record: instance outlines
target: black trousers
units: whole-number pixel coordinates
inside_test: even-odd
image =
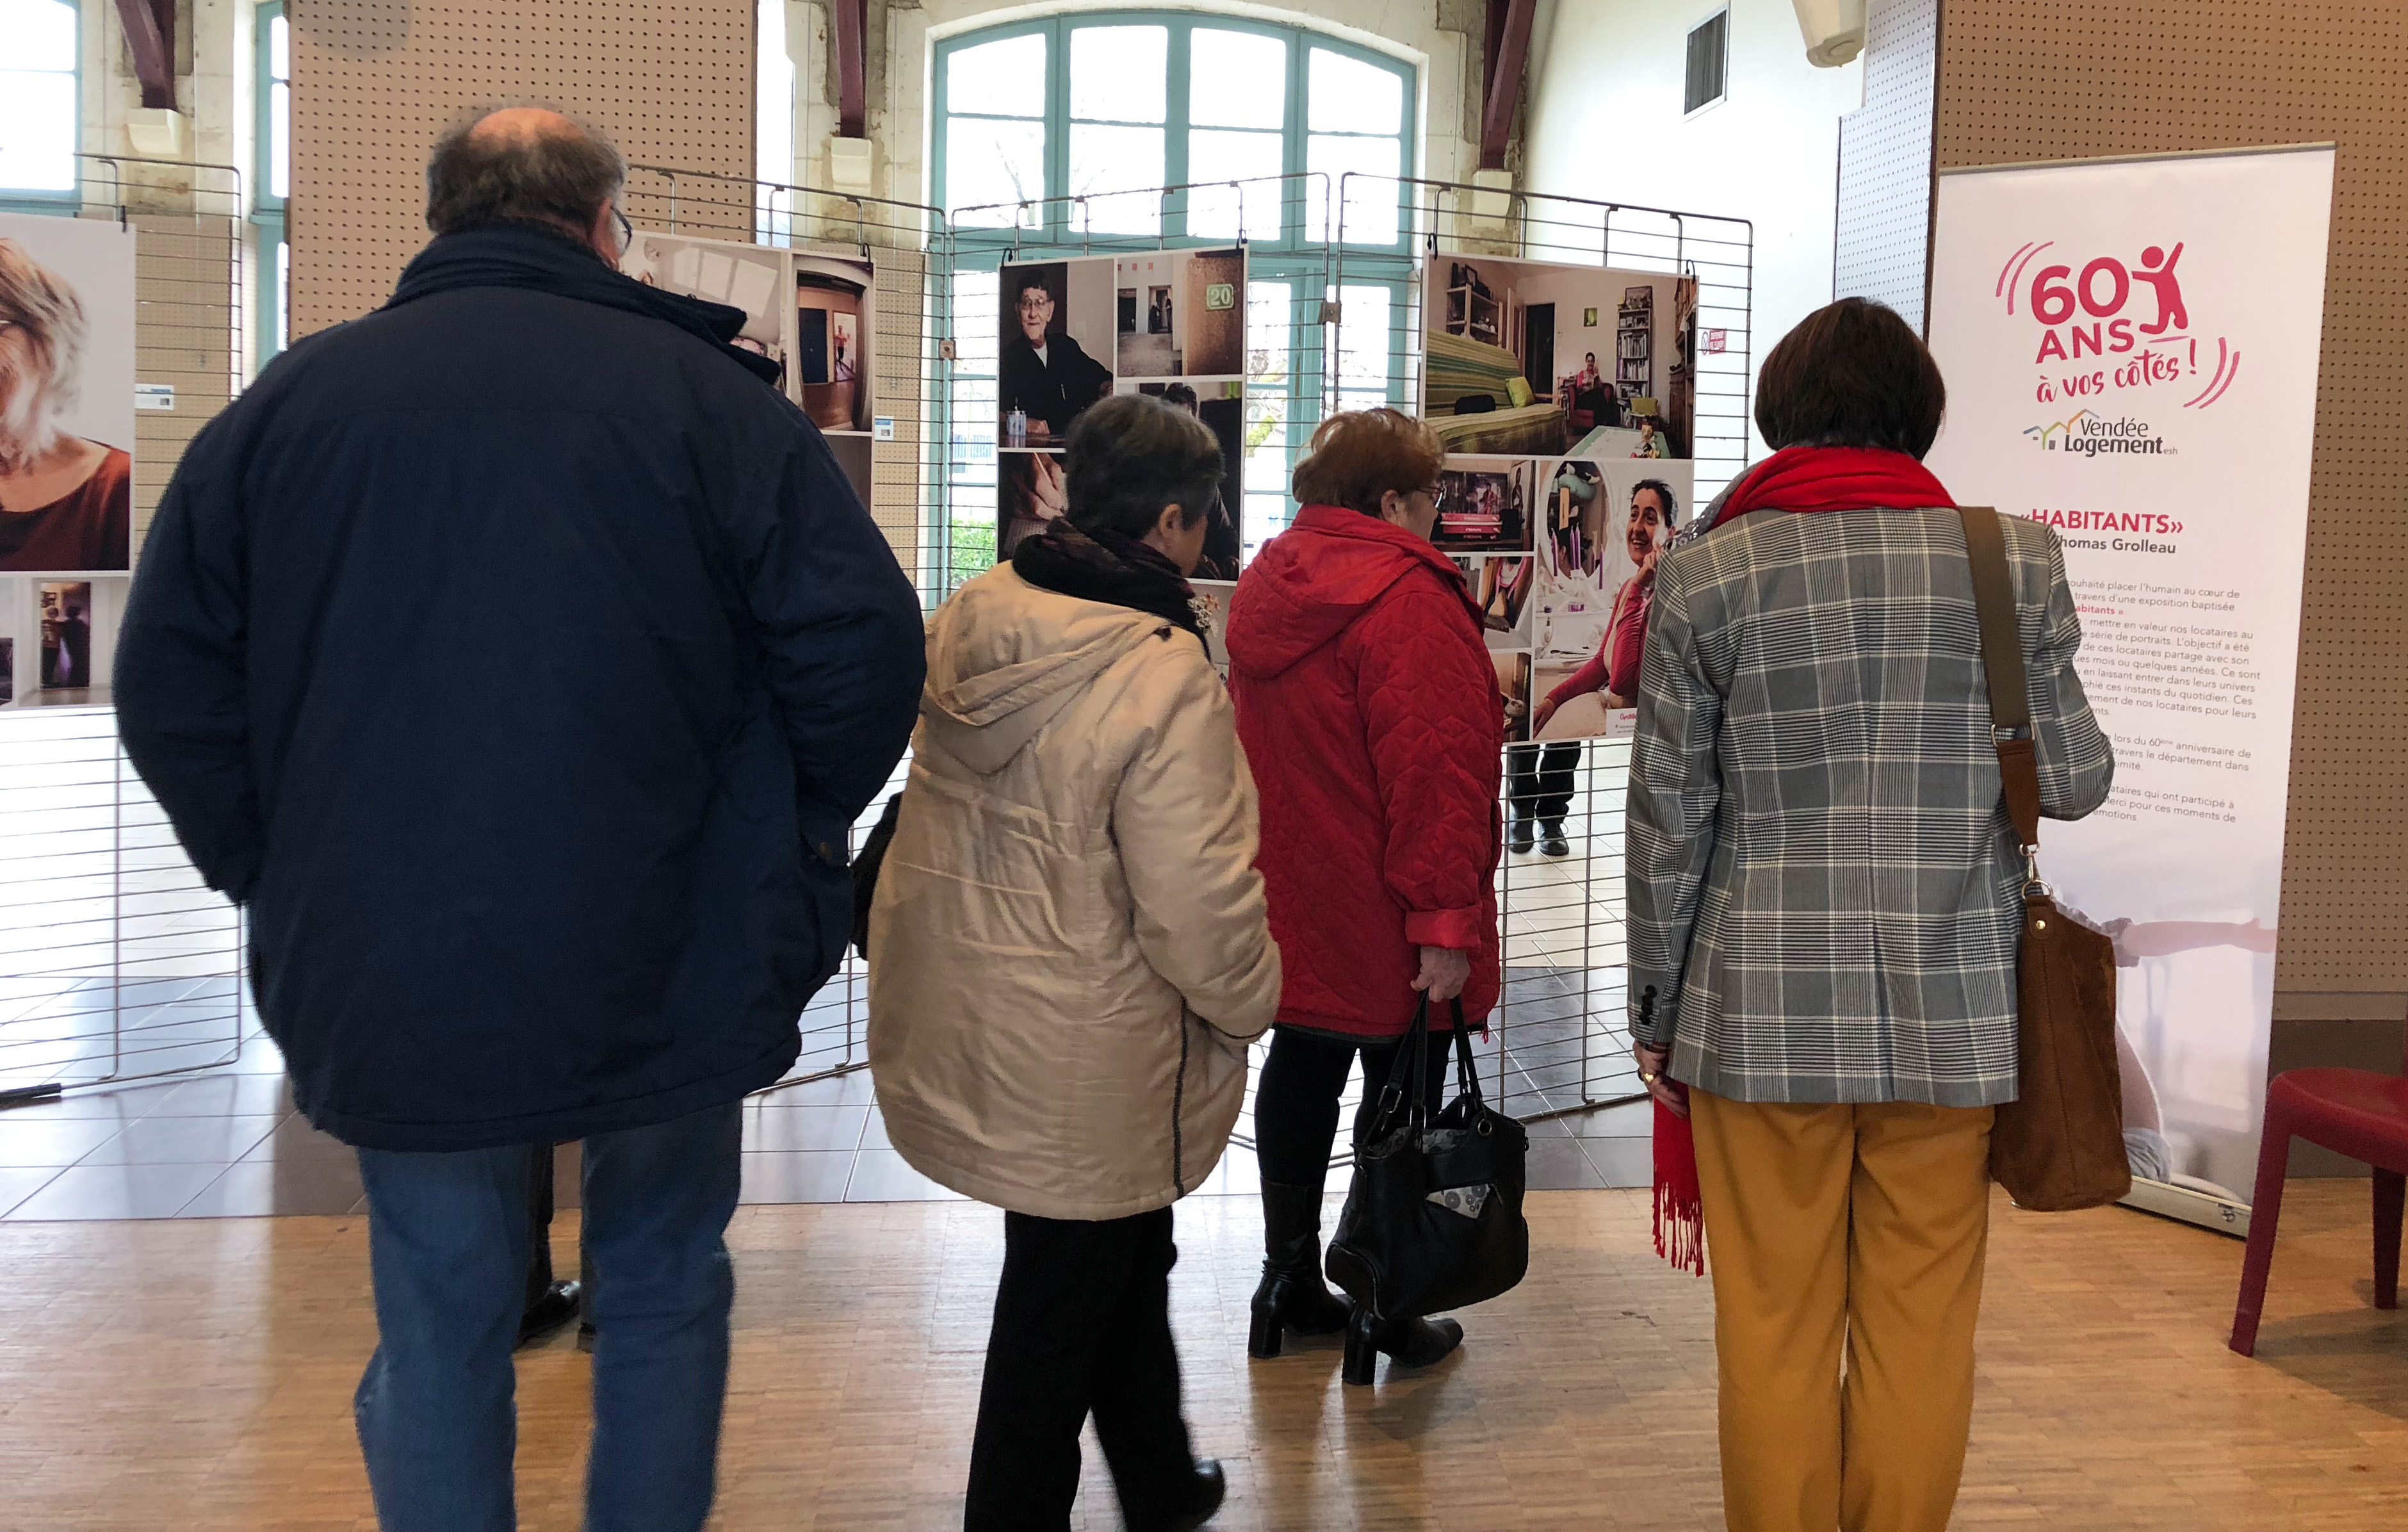
[[[1283,1026],[1278,1028],[1258,1079],[1254,1129],[1262,1181],[1317,1191],[1323,1186],[1335,1145],[1340,1099],[1350,1069],[1358,1052],[1363,1061],[1366,1085],[1354,1125],[1358,1134],[1376,1110],[1379,1095],[1400,1051],[1403,1038],[1350,1039]],[[1427,1034],[1426,1106],[1434,1112],[1442,1101],[1454,1038],[1451,1030]]]
[[[1128,1529],[1144,1532],[1192,1508],[1194,1459],[1181,1408],[1179,1365],[1168,1314],[1168,1277],[1176,1260],[1171,1210],[1106,1221],[1065,1221],[1007,1211],[1005,1258],[996,1298],[972,1452],[964,1524],[967,1532],[1065,1532],[1080,1482],[1082,1426],[1091,1412]]]
[[[1575,790],[1575,771],[1582,755],[1579,741],[1555,741],[1542,744],[1523,744],[1508,747],[1508,767],[1511,811],[1513,817],[1533,817],[1541,821],[1560,821],[1568,811]]]

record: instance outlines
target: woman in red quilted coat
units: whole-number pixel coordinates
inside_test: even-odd
[[[1498,810],[1502,721],[1497,680],[1475,607],[1455,565],[1429,543],[1442,447],[1423,422],[1391,409],[1331,417],[1293,476],[1301,513],[1244,571],[1231,604],[1227,636],[1238,730],[1261,795],[1261,869],[1284,976],[1273,1042],[1259,1079],[1255,1120],[1267,1230],[1264,1278],[1254,1298],[1250,1353],[1276,1357],[1283,1330],[1321,1334],[1347,1325],[1351,1310],[1320,1278],[1319,1212],[1346,1077],[1359,1054],[1373,1103],[1424,992],[1434,1006],[1428,1079],[1434,1109],[1444,1073],[1457,996],[1470,1024],[1483,1024],[1500,989],[1494,875],[1501,845]],[[1428,1365],[1455,1348],[1463,1332],[1455,1321],[1413,1319],[1350,1333],[1348,1380],[1368,1382],[1373,1346],[1404,1366]]]

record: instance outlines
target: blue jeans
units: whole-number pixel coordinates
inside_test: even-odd
[[[380,1525],[386,1532],[510,1532],[515,1525],[513,1361],[529,1256],[528,1200],[533,1165],[525,1145],[452,1153],[358,1150],[367,1196],[379,1342],[355,1396],[355,1418]],[[665,1124],[586,1138],[583,1151],[583,1221],[596,1278],[587,1532],[686,1532],[703,1527],[710,1505],[728,1360],[733,1274],[722,1236],[738,1200],[741,1106],[734,1102]]]

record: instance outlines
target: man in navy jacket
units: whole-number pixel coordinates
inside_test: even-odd
[[[590,1528],[700,1528],[709,1511],[733,1285],[722,1235],[738,1198],[740,1098],[781,1079],[798,1054],[797,1013],[837,966],[852,922],[846,833],[905,749],[924,672],[917,596],[812,424],[770,386],[771,364],[729,346],[744,316],[622,277],[624,161],[595,134],[552,112],[494,112],[442,141],[429,166],[429,243],[382,309],[299,343],[194,440],[161,506],[141,557],[116,668],[124,744],[208,882],[248,907],[255,997],[308,1119],[361,1153],[381,1342],[358,1392],[358,1425],[382,1525],[459,1532],[510,1525],[512,1364],[527,1254],[528,1145],[583,1138],[587,1234],[598,1278]]]

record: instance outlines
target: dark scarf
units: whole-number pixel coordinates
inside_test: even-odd
[[[393,308],[435,294],[473,287],[507,287],[538,291],[662,320],[701,339],[768,384],[777,382],[778,367],[773,360],[730,345],[748,319],[743,309],[658,290],[611,269],[594,251],[566,236],[532,223],[498,223],[435,238],[409,263],[385,308]]]
[[[1718,501],[1713,516],[1698,520],[1710,529],[1758,509],[1808,512],[1872,508],[1910,509],[1953,508],[1954,497],[1919,461],[1902,452],[1876,449],[1832,447],[1793,447],[1780,451],[1741,477]]]
[[[1140,540],[1107,528],[1089,535],[1061,517],[1052,522],[1041,535],[1025,538],[1012,553],[1011,566],[1020,578],[1040,588],[1077,598],[1122,606],[1158,616],[1202,639],[1201,627],[1192,603],[1194,594],[1185,579],[1167,557]]]

